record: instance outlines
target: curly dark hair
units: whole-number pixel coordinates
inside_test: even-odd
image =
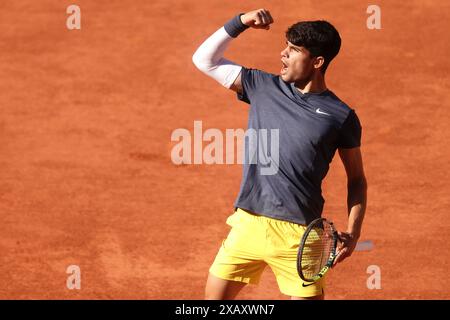
[[[299,22],[289,27],[285,34],[288,41],[297,46],[303,46],[310,52],[313,57],[321,56],[324,57],[324,63],[321,69],[322,73],[324,74],[329,64],[338,53],[341,45],[341,39],[339,34],[333,25],[326,21],[322,20],[316,21],[305,21]]]

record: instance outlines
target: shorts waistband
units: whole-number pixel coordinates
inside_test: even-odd
[[[299,239],[306,229],[306,226],[287,221],[276,219],[269,217],[249,212],[241,208],[237,208],[232,216],[227,219],[227,223],[231,226],[236,226],[241,224],[241,223],[253,225],[258,225],[269,230],[278,230],[279,234],[284,234],[288,238]]]
[[[287,225],[291,226],[295,228],[303,228],[306,226],[292,222],[274,218],[266,216],[246,210],[238,207],[235,211],[238,215],[241,215],[250,219],[253,219],[258,220],[262,222],[268,222],[278,224]]]

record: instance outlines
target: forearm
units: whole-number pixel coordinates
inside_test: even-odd
[[[232,40],[236,37],[248,27],[242,24],[239,17],[239,15],[231,20],[223,27],[218,30],[205,41],[201,45],[194,54],[192,59],[197,68],[204,73],[217,81],[229,89],[241,71],[242,67],[224,58],[223,55]]]
[[[364,218],[366,209],[367,199],[367,183],[365,179],[360,179],[362,180],[355,181],[348,184],[348,194],[347,203],[349,215],[348,218],[348,225],[347,232],[353,235],[354,237],[359,238],[361,233],[362,225]]]

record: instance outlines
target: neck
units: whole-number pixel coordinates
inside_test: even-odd
[[[294,84],[297,89],[302,93],[321,93],[327,90],[327,88],[324,77],[321,72],[317,72],[309,79],[296,81]]]

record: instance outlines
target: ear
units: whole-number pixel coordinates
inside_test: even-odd
[[[317,56],[319,57],[315,57],[315,59],[313,65],[315,69],[320,69],[323,65],[325,61],[325,60],[323,56]]]

